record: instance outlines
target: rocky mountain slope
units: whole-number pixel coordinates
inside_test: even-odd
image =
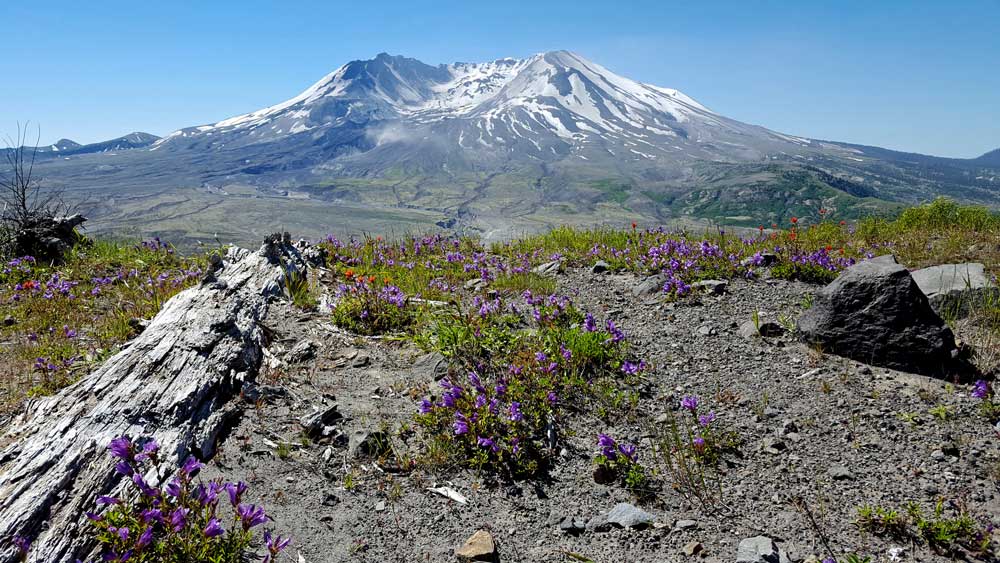
[[[574,53],[556,50],[528,58],[432,66],[410,58],[380,54],[375,59],[349,62],[287,102],[206,125],[182,129],[150,144],[145,136],[123,154],[89,154],[97,151],[54,147],[40,169],[50,183],[75,191],[94,220],[196,238],[216,234],[209,225],[244,205],[274,209],[266,227],[294,227],[305,234],[325,232],[325,215],[367,210],[404,229],[415,224],[473,229],[491,238],[560,223],[622,223],[636,216],[660,221],[698,219],[754,226],[822,208],[849,218],[940,195],[993,204],[1000,201],[998,167],[992,159],[943,159],[786,135],[719,115],[680,91],[630,80]],[[236,218],[244,234],[261,224],[256,218]],[[363,228],[375,225],[370,218],[358,221]],[[139,222],[138,213],[156,210]]]

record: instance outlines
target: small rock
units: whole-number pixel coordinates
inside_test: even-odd
[[[559,527],[562,532],[573,535],[581,533],[586,529],[586,521],[582,519],[573,517],[566,517],[560,522]]]
[[[494,540],[492,536],[489,532],[483,530],[479,530],[472,535],[463,545],[455,550],[455,554],[459,561],[465,562],[480,561],[495,561],[496,550]]]
[[[386,504],[385,501],[380,501],[376,503],[375,507],[375,511],[378,512],[384,512],[386,508]]]
[[[588,531],[602,532],[610,529],[610,525],[608,521],[607,515],[602,514],[593,517],[586,523],[585,529]]]
[[[768,453],[775,454],[779,454],[787,450],[787,445],[782,441],[778,439],[769,437],[763,441],[763,450]]]
[[[682,549],[682,553],[687,556],[694,556],[700,553],[703,549],[702,543],[696,541],[692,541],[684,545]]]
[[[333,425],[344,418],[339,411],[337,405],[333,405],[325,409],[317,410],[312,413],[305,415],[299,419],[300,424],[307,432],[312,437],[324,436],[325,437],[331,435],[334,429]]]
[[[944,264],[909,272],[920,289],[926,295],[931,306],[938,314],[961,318],[967,315],[974,303],[980,301],[991,291],[995,294],[997,289],[992,286],[982,263],[965,263],[961,264]]]
[[[563,270],[562,262],[558,260],[554,260],[540,265],[532,269],[532,272],[547,277],[554,277]]]
[[[743,322],[738,329],[738,333],[744,338],[749,339],[753,339],[761,337],[766,338],[772,338],[780,336],[786,332],[785,328],[776,322],[762,319],[755,323],[752,319]]]
[[[371,359],[369,355],[363,353],[359,353],[354,358],[352,362],[352,367],[359,368],[364,367],[370,364]]]
[[[708,336],[715,335],[717,332],[715,328],[709,325],[702,325],[697,329],[697,333],[702,336]]]
[[[849,469],[842,465],[838,464],[834,464],[829,467],[827,473],[833,480],[837,481],[854,480],[855,478],[854,474]]]
[[[936,461],[941,461],[945,460],[947,456],[946,455],[943,451],[939,450],[934,450],[931,454],[931,458]]]
[[[738,544],[736,563],[789,563],[789,560],[785,552],[779,548],[772,538],[764,536],[759,536],[751,538],[744,539]]]
[[[693,520],[677,520],[674,525],[674,530],[685,530],[694,529],[698,527],[697,521]]]
[[[337,496],[332,493],[327,493],[324,497],[322,504],[329,507],[335,506],[339,504],[341,500]]]
[[[593,471],[593,478],[596,484],[608,485],[614,483],[618,477],[617,473],[609,467],[605,465],[596,465]]]
[[[616,525],[625,528],[643,528],[651,524],[654,516],[628,503],[618,503],[606,516],[608,524]]]
[[[315,342],[307,339],[298,342],[285,356],[286,361],[290,363],[299,363],[307,361],[315,357],[317,351],[320,346]]]
[[[431,352],[417,359],[413,364],[416,369],[422,372],[426,371],[432,374],[435,381],[439,381],[445,377],[448,373],[448,363],[447,358],[438,352]]]
[[[478,291],[483,288],[486,284],[485,280],[477,277],[466,281],[464,284],[464,289],[471,291]]]
[[[719,295],[725,293],[728,287],[728,282],[721,280],[709,279],[711,280],[704,280],[696,282],[691,285],[692,288],[698,290],[702,290],[708,293]]]
[[[391,450],[391,443],[389,437],[386,433],[380,431],[372,432],[361,430],[357,430],[350,435],[348,449],[349,456],[354,457],[374,457],[383,455]]]
[[[958,445],[953,442],[946,442],[941,444],[940,449],[944,455],[957,458],[961,458],[961,451]]]
[[[795,422],[791,420],[784,420],[782,424],[779,434],[782,436],[786,436],[792,433],[797,433],[799,430]]]
[[[639,297],[661,292],[664,285],[668,278],[664,274],[653,275],[642,280],[632,288],[632,294]]]
[[[599,260],[592,266],[592,273],[597,274],[606,272],[610,270],[611,268],[610,264],[609,264],[603,260]]]
[[[280,399],[288,396],[287,390],[283,387],[275,385],[262,385],[258,386],[248,382],[242,386],[241,393],[245,401],[252,403],[256,403],[259,401],[264,401],[269,403],[273,403]]]

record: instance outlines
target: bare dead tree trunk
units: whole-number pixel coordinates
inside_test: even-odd
[[[205,459],[213,455],[218,436],[241,410],[233,401],[245,383],[254,381],[265,339],[260,323],[266,314],[269,300],[280,294],[285,267],[303,267],[296,249],[279,242],[266,243],[259,253],[232,248],[218,272],[218,278],[182,292],[168,301],[146,330],[127,347],[77,383],[30,406],[1,440],[8,444],[0,454],[0,536],[6,540],[16,534],[35,539],[29,561],[51,563],[71,562],[88,555],[94,546],[87,540],[85,511],[94,509],[96,496],[125,491],[121,477],[114,472],[106,448],[112,438],[122,435],[155,437],[168,464],[179,461],[192,454]],[[17,556],[6,546],[0,548],[0,562],[13,563]]]

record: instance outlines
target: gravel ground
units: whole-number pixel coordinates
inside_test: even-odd
[[[960,500],[976,517],[997,519],[1000,514],[1000,451],[997,434],[978,412],[967,386],[868,366],[811,350],[787,337],[747,339],[737,329],[757,309],[770,318],[797,316],[816,286],[782,281],[731,282],[726,293],[689,298],[673,304],[633,295],[636,277],[575,269],[559,277],[559,291],[573,296],[579,308],[620,323],[641,356],[654,365],[635,416],[608,427],[596,417],[579,412],[563,423],[560,460],[545,480],[497,483],[488,475],[460,468],[404,471],[350,455],[349,436],[354,432],[396,431],[410,423],[420,397],[434,384],[434,363],[419,350],[401,340],[357,338],[331,326],[327,317],[276,306],[266,322],[276,333],[271,349],[277,358],[306,339],[318,344],[315,357],[301,362],[282,362],[262,375],[261,399],[247,408],[205,476],[245,480],[275,519],[276,529],[295,538],[292,561],[456,561],[454,550],[478,529],[491,531],[500,562],[592,560],[597,562],[734,561],[739,540],[760,534],[775,538],[793,561],[849,552],[872,555],[875,561],[889,560],[888,549],[902,546],[902,561],[949,561],[929,548],[862,535],[855,524],[858,506],[867,503],[896,507],[915,500],[928,509],[939,499]],[[739,434],[741,455],[728,456],[712,492],[722,501],[710,506],[670,487],[671,474],[660,474],[661,490],[643,501],[621,487],[595,484],[592,474],[597,432],[640,444],[640,462],[663,471],[649,442],[663,416],[677,408],[679,395],[696,395],[719,416],[717,423]],[[645,528],[569,533],[559,530],[565,517],[587,521],[624,501],[651,513],[654,524]],[[300,417],[335,405],[343,418],[334,422],[331,438],[304,442]],[[421,443],[418,434],[393,440],[398,453],[416,454]],[[468,499],[464,505],[427,490],[447,485]],[[945,405],[950,415],[942,421],[927,411]],[[696,557],[682,553],[694,541],[702,545]],[[898,413],[918,413],[914,423],[902,419]]]

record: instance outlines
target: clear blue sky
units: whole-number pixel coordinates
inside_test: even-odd
[[[102,141],[137,129],[161,135],[181,127],[212,122],[283,101],[347,61],[386,52],[414,57],[429,63],[488,60],[556,49],[573,50],[627,77],[681,90],[722,114],[787,133],[947,156],[972,157],[1000,146],[1000,1],[747,1],[696,3],[665,0],[621,3],[584,1],[400,2],[387,0],[339,2],[121,2],[103,1],[0,2],[7,52],[0,60],[0,133],[9,133],[18,119],[40,124],[44,144],[65,136],[80,142]]]

